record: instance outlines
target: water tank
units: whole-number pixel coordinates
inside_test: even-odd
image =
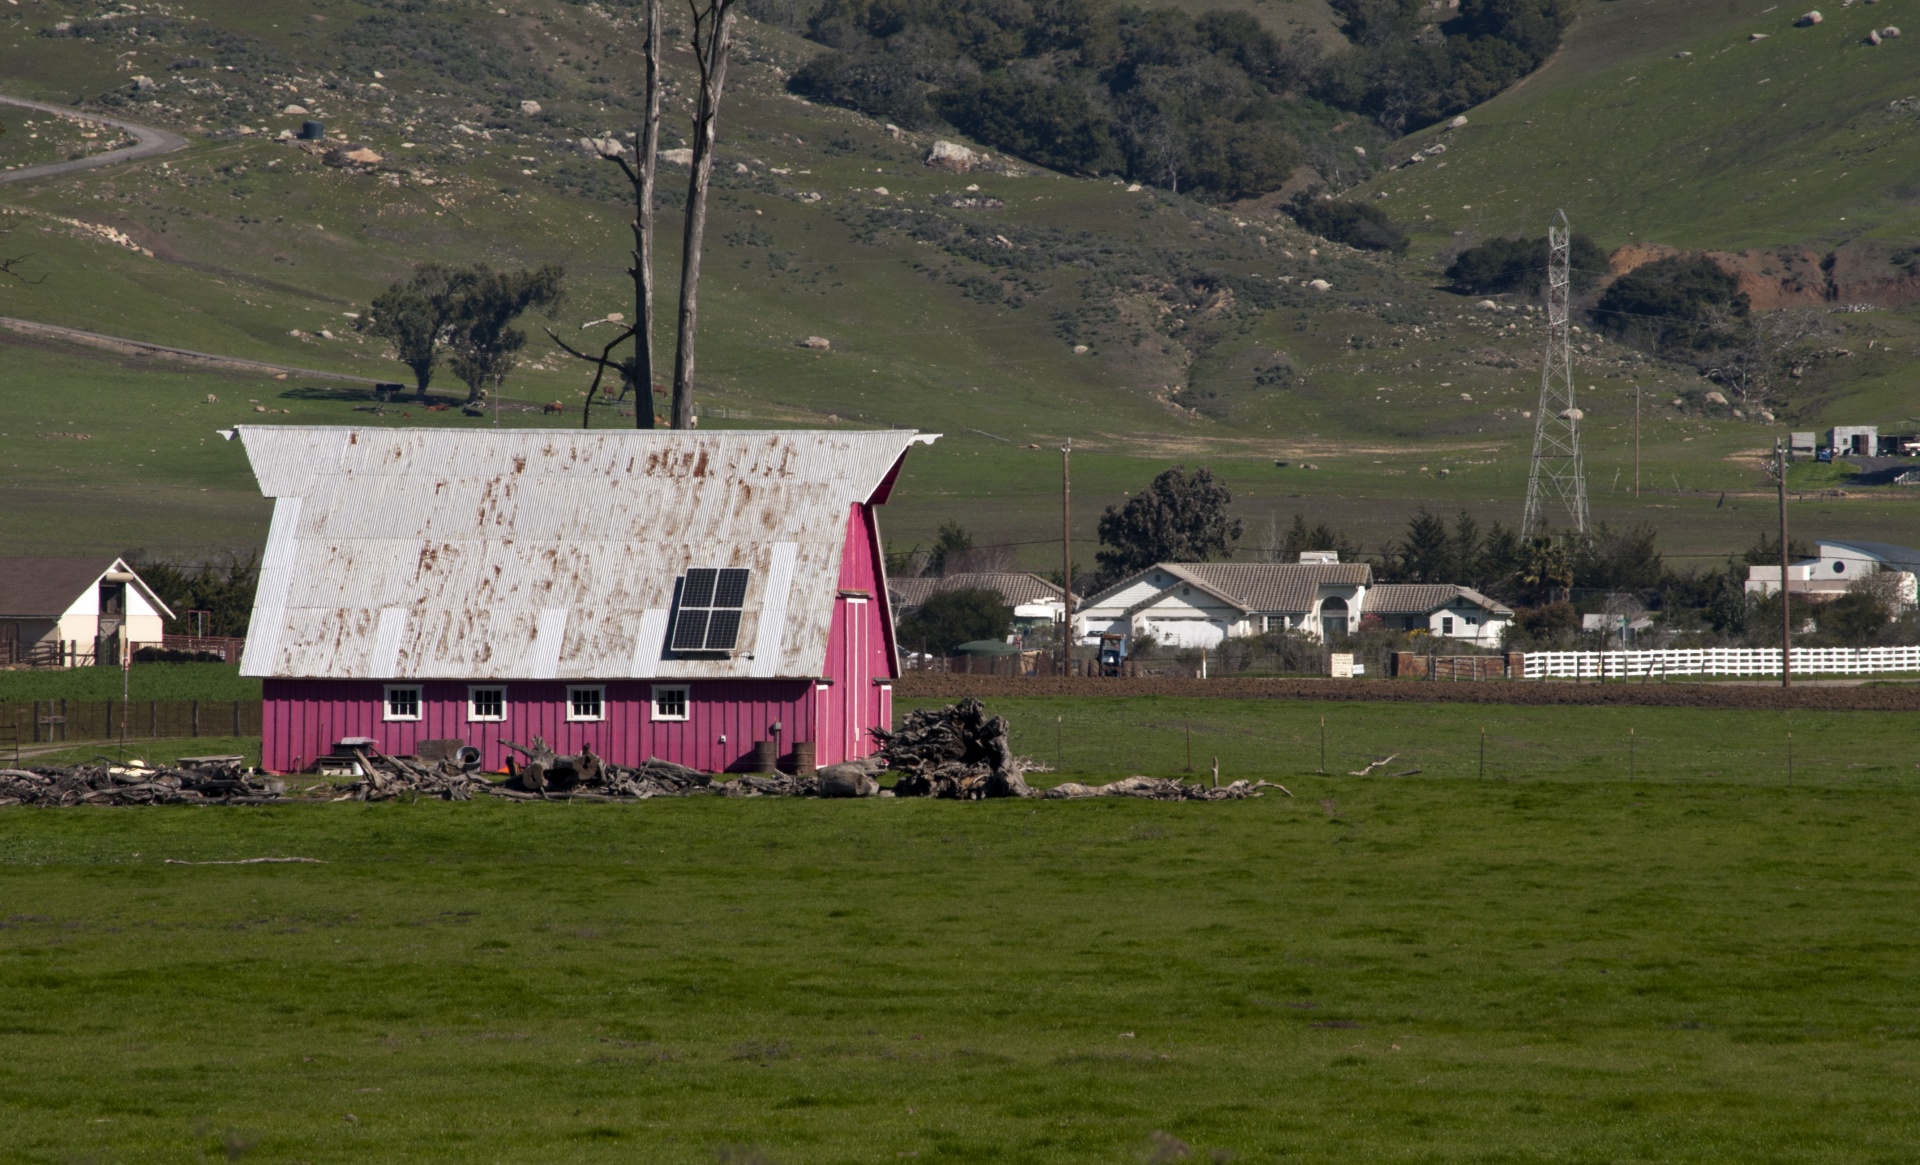
[[[325,137],[324,124],[316,120],[306,120],[303,124],[299,134],[300,140],[321,140]]]

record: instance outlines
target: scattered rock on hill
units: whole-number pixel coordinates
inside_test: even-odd
[[[1729,403],[1725,395],[1718,391],[1709,391],[1704,396],[1704,401],[1709,404],[1724,406]]]
[[[626,146],[616,138],[610,137],[581,137],[576,144],[582,152],[591,156],[604,157],[619,157],[626,153]]]
[[[521,101],[519,107],[521,112],[525,115],[530,116],[534,116],[543,112],[543,108],[539,102],[531,99]]]
[[[691,167],[693,160],[693,150],[687,147],[673,149],[661,150],[658,155],[660,160],[669,164]]]
[[[946,140],[937,140],[933,144],[923,163],[927,166],[959,173],[971,171],[982,161],[981,156],[967,147]]]
[[[1324,292],[1332,290],[1332,285],[1326,279],[1314,279],[1307,285],[1314,290]]]
[[[1794,24],[1798,27],[1809,27],[1823,23],[1824,16],[1817,10],[1812,10],[1797,18]]]
[[[796,341],[794,346],[813,350],[826,351],[831,350],[831,343],[829,339],[817,336],[810,336]]]

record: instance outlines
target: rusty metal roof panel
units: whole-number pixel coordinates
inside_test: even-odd
[[[276,427],[241,427],[239,434],[265,494],[277,499],[243,671],[256,676],[383,679],[488,678],[750,677],[818,675],[823,667],[851,507],[869,501],[917,435],[909,431],[846,432],[473,431]],[[664,640],[677,582],[693,566],[747,567],[751,573],[738,653],[729,658],[668,658]]]

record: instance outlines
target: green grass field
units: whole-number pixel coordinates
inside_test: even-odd
[[[237,665],[214,663],[136,663],[127,670],[127,697],[139,700],[258,700],[262,694],[260,680],[239,677]],[[60,670],[28,670],[0,671],[0,701],[64,699],[77,700],[121,699],[124,681],[118,667],[90,667]]]
[[[1022,750],[1042,751],[1055,713],[1075,722],[1066,776],[1179,771],[1177,735],[1189,721],[1231,775],[1280,774],[1294,794],[1235,803],[662,800],[633,805],[301,804],[262,809],[0,811],[0,1156],[24,1162],[381,1159],[804,1163],[897,1160],[1110,1162],[1191,1160],[1897,1162],[1914,1140],[1915,945],[1904,909],[1920,852],[1911,761],[1906,758],[1902,716],[1790,717],[1808,766],[1795,786],[1767,776],[1766,739],[1784,719],[1653,709],[1473,709],[1201,702],[1002,701]],[[1327,714],[1332,766],[1410,746],[1424,774],[1402,780],[1315,776],[1312,735]],[[1607,742],[1631,726],[1665,759],[1631,781]],[[1504,769],[1482,781],[1465,766],[1484,716]],[[188,866],[264,856],[317,858],[319,864]]]

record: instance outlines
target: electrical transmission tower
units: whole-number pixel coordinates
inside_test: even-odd
[[[1565,506],[1574,531],[1583,537],[1589,531],[1589,515],[1579,437],[1580,410],[1577,406],[1571,368],[1569,301],[1570,275],[1570,228],[1563,210],[1556,225],[1550,225],[1547,294],[1548,333],[1521,535],[1523,541],[1538,533],[1545,523],[1543,507],[1555,497]]]

